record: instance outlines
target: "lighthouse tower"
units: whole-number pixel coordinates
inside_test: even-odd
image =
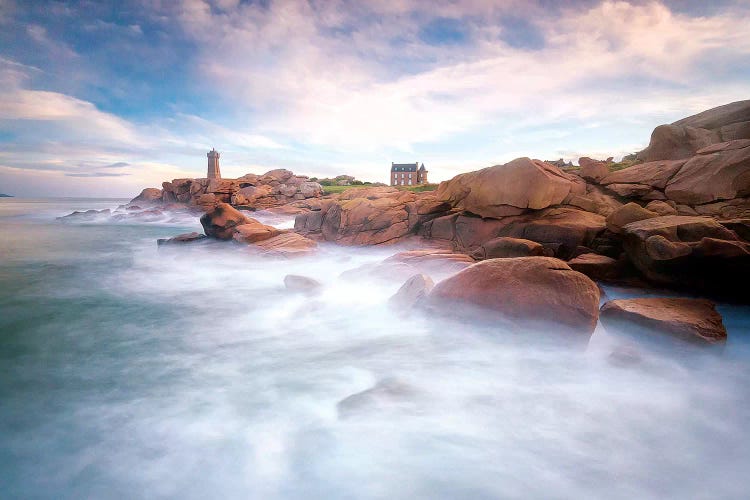
[[[219,162],[220,154],[216,150],[212,148],[212,150],[207,153],[208,161],[207,179],[219,179],[221,178]]]

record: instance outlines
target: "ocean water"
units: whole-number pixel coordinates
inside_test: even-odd
[[[288,260],[259,256],[235,244],[213,243],[158,249],[154,240],[201,228],[194,216],[176,216],[149,223],[113,222],[106,217],[85,223],[63,223],[54,219],[75,210],[114,208],[123,200],[0,200],[0,498],[590,498],[747,498],[750,486],[750,312],[747,307],[720,305],[730,338],[723,352],[654,349],[598,327],[586,349],[570,349],[545,340],[545,332],[510,332],[488,322],[451,320],[417,312],[406,317],[393,314],[386,302],[401,283],[371,279],[364,273],[340,273],[387,258],[396,248],[354,249],[323,245],[316,256]],[[321,292],[310,296],[287,292],[282,279],[289,273],[307,275],[324,283]],[[613,363],[609,353],[624,345],[636,353],[633,363]],[[643,295],[642,291],[605,288],[610,297]],[[288,227],[291,220],[277,217],[265,221]]]

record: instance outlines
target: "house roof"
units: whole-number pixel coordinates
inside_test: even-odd
[[[392,163],[391,172],[416,172],[418,169],[419,162],[414,163],[400,164]]]

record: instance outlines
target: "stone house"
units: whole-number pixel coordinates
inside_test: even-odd
[[[402,185],[406,186],[413,185],[428,184],[427,176],[428,172],[423,164],[420,166],[418,162],[405,164],[396,164],[392,162],[390,182],[391,186]]]

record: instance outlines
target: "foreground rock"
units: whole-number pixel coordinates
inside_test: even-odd
[[[223,240],[231,240],[237,231],[237,226],[245,224],[252,224],[254,220],[248,217],[238,210],[226,203],[217,203],[200,218],[201,223],[207,236]]]
[[[561,203],[575,187],[572,177],[554,166],[541,161],[527,158],[519,158],[504,165],[499,165],[459,175],[450,180],[441,183],[436,193],[438,200],[450,203],[454,207],[484,217],[501,217],[521,214],[527,209],[542,209]],[[584,183],[582,191],[586,192]]]
[[[429,303],[437,308],[447,308],[459,314],[471,314],[478,309],[493,317],[527,323],[548,322],[556,325],[561,330],[567,332],[571,331],[589,337],[596,326],[599,309],[599,290],[595,283],[584,275],[571,269],[567,264],[557,259],[545,257],[523,257],[519,258],[484,260],[437,284],[429,296]]]
[[[721,315],[716,311],[714,303],[708,300],[683,298],[640,298],[636,299],[618,299],[607,302],[601,309],[601,317],[603,322],[614,320],[628,321],[651,330],[667,334],[680,340],[703,345],[712,345],[725,343],[727,336]]]

